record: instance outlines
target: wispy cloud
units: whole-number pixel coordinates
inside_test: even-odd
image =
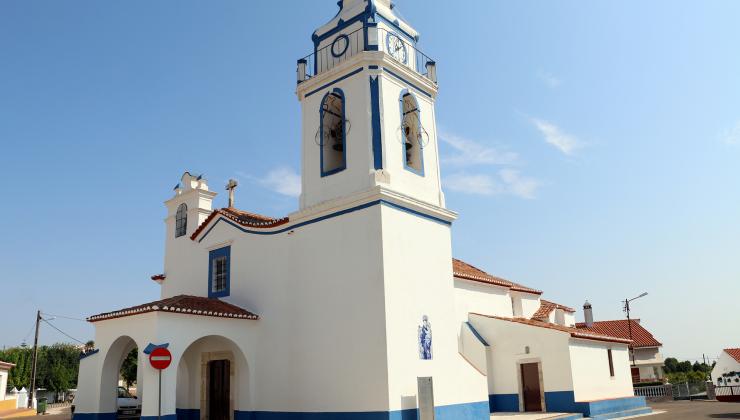
[[[530,177],[522,176],[519,171],[512,169],[500,169],[496,175],[459,173],[448,176],[444,178],[444,185],[451,190],[468,194],[488,196],[508,194],[527,199],[535,199],[537,190],[542,184],[535,179]]]
[[[531,121],[544,137],[545,141],[549,144],[555,147],[563,153],[567,155],[572,155],[575,151],[583,146],[582,142],[574,136],[567,133],[554,124],[544,120],[533,118]]]
[[[724,143],[730,145],[740,145],[740,119],[734,127],[721,133],[721,138]]]
[[[279,166],[272,169],[262,177],[258,177],[242,173],[238,175],[256,182],[259,185],[276,193],[290,197],[298,197],[301,192],[301,177],[293,168],[286,166]]]
[[[540,70],[537,74],[538,79],[544,83],[544,84],[553,89],[558,87],[563,83],[560,79],[553,75],[547,72]]]
[[[519,157],[517,153],[496,148],[449,132],[440,132],[439,135],[440,140],[452,147],[455,151],[454,155],[442,156],[442,163],[453,165],[508,165],[517,161]]]

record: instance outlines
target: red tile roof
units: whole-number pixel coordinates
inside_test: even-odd
[[[556,309],[561,309],[566,312],[573,313],[576,311],[569,307],[552,302],[540,298],[540,306],[538,310],[533,314],[532,319],[539,320],[547,320],[552,312]]]
[[[740,362],[740,348],[732,348],[728,349],[725,349],[723,350],[727,353],[734,359],[738,362]]]
[[[586,327],[585,323],[577,323],[575,327],[580,330],[609,335],[629,339],[629,325],[627,320],[614,320],[610,321],[595,321],[592,327]],[[641,325],[638,320],[631,320],[632,339],[634,348],[649,347],[658,347],[663,344],[656,340],[652,334]]]
[[[563,326],[547,322],[523,318],[512,318],[489,315],[474,313],[474,315],[478,315],[494,319],[523,324],[531,326],[550,329],[568,333],[575,338],[594,340],[599,341],[614,342],[628,344],[632,341],[619,337],[611,336],[607,334],[602,334],[571,327]]]
[[[8,362],[0,361],[0,368],[7,370],[8,370],[16,366],[15,364]]]
[[[195,240],[202,231],[215,219],[220,215],[242,226],[254,228],[273,228],[285,224],[289,222],[289,218],[287,217],[277,219],[248,212],[232,208],[221,208],[213,211],[198,227],[191,236],[191,240]]]
[[[86,319],[90,322],[95,322],[110,319],[131,316],[151,312],[167,312],[214,317],[245,319],[255,320],[260,318],[258,316],[246,310],[215,298],[211,298],[185,295],[180,295],[136,306],[91,316]]]
[[[509,288],[510,290],[523,292],[540,295],[542,291],[530,288],[507,280],[499,277],[493,276],[469,264],[457,259],[453,259],[453,275],[456,277],[468,280],[495,285]]]

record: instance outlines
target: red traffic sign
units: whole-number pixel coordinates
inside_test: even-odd
[[[161,347],[155,349],[150,353],[149,358],[150,363],[152,367],[159,370],[163,370],[167,368],[171,364],[172,358],[170,351],[167,348]]]

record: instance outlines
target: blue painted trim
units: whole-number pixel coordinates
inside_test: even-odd
[[[381,204],[424,218],[450,227],[451,222],[390,202],[382,199],[371,202],[316,218],[280,229],[273,231],[266,231],[247,229],[227,219],[219,218],[202,236],[197,242],[203,241],[216,225],[222,221],[232,226],[245,233],[260,235],[273,235],[282,233],[325,220],[371,207]]]
[[[72,416],[72,420],[117,420],[117,412],[109,413],[81,413],[75,412]]]
[[[231,271],[230,266],[231,261],[230,256],[230,245],[222,248],[211,250],[209,253],[208,282],[208,297],[213,298],[229,296],[230,294],[230,275]],[[226,257],[226,276],[225,289],[218,292],[213,292],[213,262],[216,258]]]
[[[159,420],[157,419],[166,420],[177,420],[177,415],[175,414],[164,414],[160,417],[156,416],[142,416],[141,415],[140,420]]]
[[[489,407],[490,413],[499,412],[520,412],[519,403],[519,394],[493,394],[489,396]]]
[[[471,322],[465,322],[465,324],[479,341],[483,346],[489,347],[488,343],[470,323]]]
[[[370,65],[369,64],[368,69],[370,69],[374,70],[379,69],[379,66],[375,65]]]
[[[336,58],[342,56],[347,50],[349,46],[350,41],[348,36],[346,34],[342,34],[338,36],[337,36],[334,41],[333,41],[330,49],[332,56]],[[337,44],[337,42],[341,39],[345,39],[346,43],[344,47],[341,51],[342,52],[335,52],[335,48]]]
[[[402,160],[404,169],[417,175],[424,177],[424,151],[421,142],[413,146],[418,149],[418,151],[420,162],[420,169],[418,170],[408,165],[405,156],[405,144],[402,145]],[[405,117],[404,112],[404,97],[409,94],[414,100],[419,115],[418,118],[418,124],[417,131],[421,137],[421,111],[416,96],[407,89],[403,89],[400,94],[399,100],[400,106],[401,127],[403,127]],[[402,139],[405,143],[404,134],[402,131]]]
[[[320,91],[333,85],[334,84],[346,79],[360,72],[365,68],[361,67],[357,69],[324,85],[316,89],[311,91],[304,96],[308,97]]]
[[[200,420],[200,409],[186,409],[176,408],[176,416],[177,420]]]
[[[335,34],[347,28],[358,21],[363,21],[363,26],[367,26],[370,23],[376,23],[378,18],[394,28],[411,43],[415,45],[418,41],[418,35],[416,38],[402,29],[398,23],[400,20],[396,17],[397,21],[393,21],[378,13],[377,12],[374,2],[370,0],[365,10],[361,13],[345,21],[339,19],[337,26],[333,28],[321,35],[317,35],[315,30],[312,36],[312,40],[314,43],[314,49],[316,50],[321,42]],[[338,14],[341,13],[341,6]]]
[[[423,90],[423,89],[408,81],[402,77],[385,67],[383,67],[383,70],[394,77],[412,87],[418,91],[419,92],[431,98],[434,97],[429,93]]]
[[[80,352],[79,356],[79,360],[82,360],[86,358],[94,355],[98,353],[99,353],[100,350],[98,349],[92,349],[91,351],[85,352]]]
[[[381,120],[380,97],[379,87],[380,81],[378,76],[370,76],[371,107],[372,147],[373,151],[374,169],[377,170],[383,169],[382,152],[382,135]]]
[[[152,351],[157,348],[168,348],[169,344],[170,343],[158,344],[149,343],[145,348],[143,351],[144,354],[151,354]]]
[[[418,420],[418,408],[389,411],[349,412],[282,412],[260,411],[234,411],[234,420]],[[478,402],[448,405],[435,407],[435,420],[489,420],[488,402]]]
[[[551,391],[545,393],[545,403],[548,411],[553,412],[574,412],[581,413],[585,416],[593,418],[597,416],[607,416],[599,418],[614,418],[609,416],[631,410],[638,410],[647,407],[645,397],[630,397],[600,400],[587,402],[575,402],[574,391]]]
[[[342,90],[338,88],[334,88],[332,92],[327,92],[321,102],[320,109],[320,134],[321,138],[320,157],[320,163],[321,177],[329,176],[342,171],[347,168],[347,151],[348,145],[346,127],[346,98]],[[341,98],[342,104],[341,116],[342,122],[342,162],[340,166],[328,171],[324,170],[324,161],[325,147],[328,146],[324,144],[324,106],[330,94],[335,94]]]

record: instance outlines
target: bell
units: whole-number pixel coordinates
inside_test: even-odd
[[[336,132],[338,131],[333,129],[330,131],[330,135],[334,140],[334,144],[332,145],[332,149],[339,152],[343,152],[343,145],[344,147],[340,133]]]

